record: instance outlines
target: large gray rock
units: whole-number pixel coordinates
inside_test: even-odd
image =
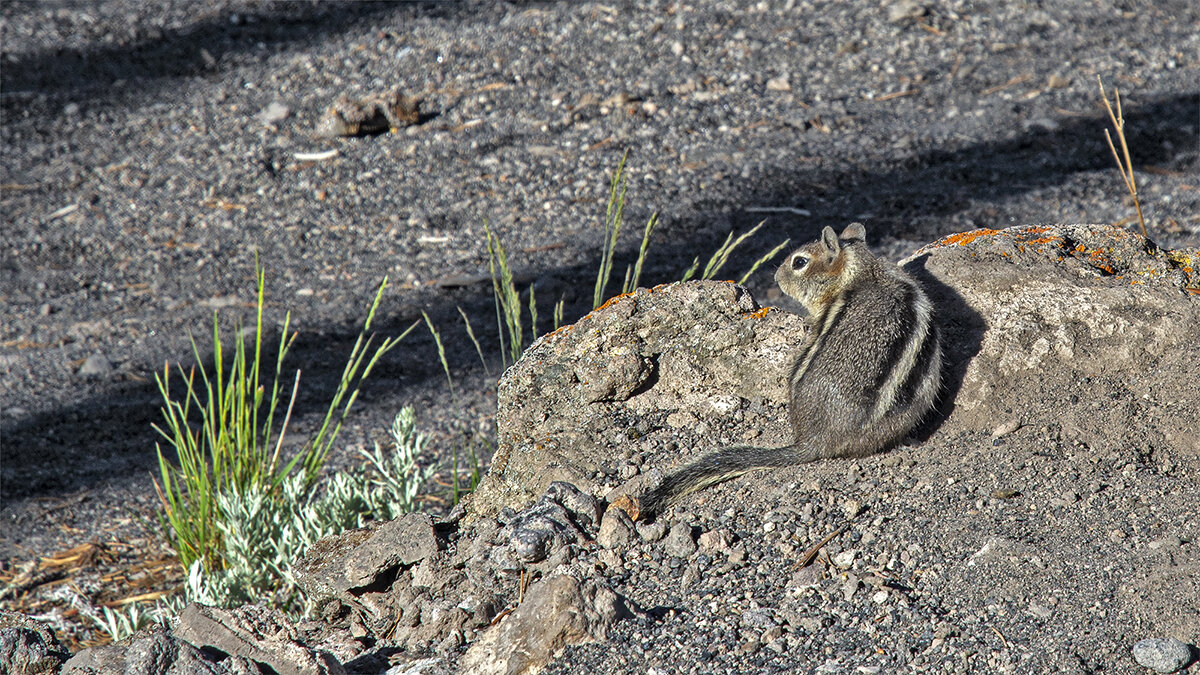
[[[257,665],[245,657],[202,653],[197,647],[164,632],[158,632],[136,637],[124,644],[112,644],[81,650],[64,664],[61,675],[257,675],[260,671]]]
[[[502,378],[498,388],[498,450],[489,473],[468,500],[468,519],[494,516],[504,507],[519,509],[542,493],[553,481],[566,481],[596,495],[628,476],[621,472],[641,453],[658,454],[670,443],[692,446],[711,445],[730,421],[738,419],[734,440],[770,444],[787,442],[786,377],[792,357],[806,335],[805,323],[795,314],[761,308],[744,288],[731,283],[702,281],[665,285],[617,298],[572,325],[538,339]]]
[[[1200,454],[1200,435],[1194,434],[1200,398],[1200,378],[1195,377],[1200,339],[1200,258],[1195,251],[1163,252],[1139,236],[1106,225],[1047,225],[976,231],[953,235],[922,248],[908,261],[906,268],[926,284],[946,335],[951,389],[944,431],[990,431],[1007,422],[1026,425],[1059,424],[1066,435],[1099,449],[1123,443],[1121,434],[1131,432],[1131,417],[1181,453]],[[1175,401],[1193,401],[1192,405],[1160,405]]]
[[[436,553],[441,546],[429,514],[411,513],[379,525],[325,538],[309,549],[304,559],[296,565],[297,582],[312,597],[331,595],[345,599],[356,591],[377,584],[382,577],[394,575],[396,568],[401,565],[410,566]]]
[[[469,648],[463,659],[461,672],[468,675],[518,675],[537,672],[567,645],[605,640],[611,624],[631,613],[620,596],[593,580],[581,582],[567,575],[556,575],[530,586],[523,601],[515,611],[489,630]]]
[[[280,675],[343,675],[345,671],[341,664],[328,652],[308,648],[298,640],[294,627],[278,612],[251,605],[234,610],[228,610],[189,604],[180,615],[173,635],[198,647],[210,647],[232,656],[241,657],[266,666]]]
[[[1200,453],[1200,436],[1194,433],[1200,386],[1195,370],[1200,333],[1200,257],[1194,251],[1164,252],[1140,237],[1104,225],[1053,225],[977,231],[951,236],[919,250],[904,266],[928,287],[946,343],[947,383],[936,433],[995,431],[1025,425],[1059,424],[1065,436],[1095,448],[1145,441],[1147,432],[1184,453]],[[786,377],[807,330],[801,316],[777,310],[762,310],[742,287],[721,282],[692,282],[666,285],[618,298],[572,325],[539,339],[503,377],[498,388],[498,450],[491,469],[467,504],[467,521],[528,504],[553,481],[568,481],[599,497],[648,475],[647,469],[669,469],[712,447],[737,443],[784,445],[788,440]]]

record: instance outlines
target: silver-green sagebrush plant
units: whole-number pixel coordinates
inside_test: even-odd
[[[317,483],[316,490],[307,486],[301,473],[287,477],[273,493],[256,487],[244,492],[219,493],[217,500],[224,566],[217,570],[206,570],[198,559],[190,566],[185,595],[188,600],[210,605],[231,606],[247,602],[266,602],[288,610],[305,610],[305,601],[292,572],[292,563],[302,557],[310,546],[322,538],[363,526],[371,520],[390,520],[417,509],[417,493],[432,474],[433,466],[422,467],[418,462],[427,438],[416,431],[414,410],[407,406],[392,420],[390,448],[375,443],[372,450],[359,450],[363,463],[357,470],[335,473]]]
[[[163,529],[189,575],[188,599],[217,604],[273,599],[283,606],[294,605],[295,587],[290,582],[289,563],[318,539],[375,518],[392,518],[413,508],[415,491],[427,474],[417,470],[415,461],[425,438],[416,433],[411,408],[400,412],[391,428],[396,453],[385,456],[380,448],[364,455],[364,471],[322,478],[323,468],[342,425],[357,398],[360,385],[384,355],[417,326],[416,322],[398,337],[383,340],[372,350],[373,337],[368,334],[387,285],[386,279],[380,284],[318,432],[291,458],[280,456],[300,381],[297,370],[281,423],[276,424],[283,400],[283,361],[296,336],[288,331],[290,314],[285,318],[270,385],[264,372],[264,270],[256,265],[257,314],[251,340],[243,340],[240,322],[235,327],[233,351],[227,365],[217,315],[213,319],[214,367],[195,366],[185,375],[183,396],[172,397],[169,366],[156,379],[164,401],[164,427],[154,426],[176,453],[177,465],[159,448],[159,478],[155,483],[161,500]],[[199,348],[193,339],[193,352],[200,363]],[[119,620],[108,621],[119,629]]]

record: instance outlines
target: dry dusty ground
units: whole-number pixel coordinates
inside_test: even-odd
[[[19,563],[90,541],[107,545],[92,571],[125,568],[147,557],[158,399],[152,376],[167,361],[192,361],[189,334],[197,334],[204,361],[211,315],[249,317],[255,253],[268,269],[268,312],[275,323],[289,310],[300,336],[289,362],[304,372],[295,438],[314,426],[356,333],[372,289],[387,274],[395,284],[382,309],[381,332],[399,332],[425,309],[446,338],[459,395],[452,403],[428,334],[415,333],[378,370],[342,437],[343,449],[376,439],[399,406],[414,403],[446,463],[455,434],[492,427],[495,379],[482,372],[455,307],[469,314],[494,369],[499,360],[483,236],[484,221],[499,233],[542,305],[540,330],[548,330],[551,303],[565,297],[568,321],[589,309],[609,174],[628,149],[629,225],[617,269],[635,252],[640,226],[653,210],[662,214],[644,281],[671,280],[727,236],[767,218],[766,226],[729,265],[739,270],[783,239],[809,240],[823,225],[865,220],[881,253],[895,258],[940,235],[967,229],[1037,222],[1127,222],[1131,213],[1104,140],[1095,76],[1123,91],[1131,148],[1153,238],[1168,248],[1200,244],[1198,117],[1200,109],[1200,12],[1192,2],[944,2],[457,3],[341,5],[106,1],[4,4],[2,11],[0,221],[0,489],[4,575]],[[424,97],[420,123],[394,134],[319,140],[311,133],[322,111],[341,93],[368,94],[395,86]],[[1053,481],[1059,470],[1038,455],[1039,437],[1015,435],[1009,448],[1033,456],[1018,467],[969,438],[915,464],[913,485],[951,482],[981,501],[979,476],[1016,471]],[[969,545],[968,521],[937,517],[950,503],[879,516],[925,524],[924,534]],[[1084,639],[1062,642],[1084,670],[1121,670],[1118,644],[1104,652]],[[1050,535],[1037,539],[1047,571],[1083,552],[1060,550]],[[1108,513],[1087,512],[1055,525],[1111,531]],[[29,594],[22,606],[36,612],[64,611],[61,602]],[[1079,463],[1077,483],[1115,486]],[[856,468],[854,486],[869,486],[879,465]],[[770,274],[761,271],[748,285],[769,298]],[[335,159],[305,162],[295,153],[331,150]],[[1088,581],[1068,574],[1064,593]],[[1156,489],[1172,490],[1170,473]]]

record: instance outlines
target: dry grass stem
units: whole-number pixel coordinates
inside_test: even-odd
[[[1137,191],[1136,180],[1132,168],[1131,159],[1123,129],[1124,121],[1119,90],[1114,88],[1114,94],[1116,105],[1115,114],[1099,75],[1097,80],[1105,107],[1115,130],[1121,147],[1121,153],[1119,154],[1108,130],[1104,130],[1108,145],[1116,161],[1123,180],[1134,204],[1143,237],[1148,237],[1144,218]]]

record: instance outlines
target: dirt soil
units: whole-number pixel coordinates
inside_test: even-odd
[[[395,335],[427,312],[445,340],[457,396],[450,396],[429,332],[417,330],[376,369],[340,439],[335,464],[352,462],[354,446],[381,439],[398,408],[413,404],[446,473],[462,433],[492,433],[500,356],[484,238],[484,223],[500,234],[523,286],[537,291],[541,333],[551,329],[552,303],[564,299],[566,322],[590,310],[610,174],[628,150],[629,203],[615,277],[635,255],[643,222],[660,213],[643,284],[677,279],[698,255],[702,261],[732,232],[767,223],[727,264],[732,277],[783,240],[810,240],[823,226],[864,221],[879,253],[896,260],[936,237],[973,228],[1044,222],[1130,222],[1133,212],[1106,142],[1096,77],[1121,90],[1130,148],[1151,238],[1167,249],[1200,244],[1200,8],[1185,0],[1147,4],[1070,0],[1051,4],[980,1],[819,2],[334,4],[104,0],[99,2],[5,3],[0,10],[0,137],[4,158],[0,177],[0,574],[9,583],[40,557],[93,542],[63,567],[46,566],[4,606],[51,618],[75,645],[97,636],[54,589],[73,585],[93,599],[116,599],[123,572],[163,555],[153,538],[155,447],[160,401],[154,378],[166,362],[193,364],[192,335],[202,362],[211,363],[211,323],[251,319],[255,257],[267,268],[267,312],[274,327],[289,313],[299,336],[288,362],[303,373],[292,429],[296,444],[316,427],[380,279],[391,279],[377,329]],[[315,135],[321,117],[340,95],[377,95],[395,88],[422,99],[417,122],[388,133],[338,139]],[[979,439],[964,438],[962,449],[940,448],[913,486],[1010,471]],[[949,549],[968,548],[969,519],[960,518],[938,535]],[[1004,439],[1009,453],[1034,453],[1045,440],[1031,432]],[[1047,535],[1036,542],[1047,565],[1075,557]],[[556,669],[606,658],[598,648],[573,650]],[[778,298],[766,269],[747,282],[758,298]],[[754,669],[755,650],[734,650],[721,667]],[[458,309],[469,316],[490,365],[484,372]],[[672,623],[677,640],[736,641],[736,636],[687,632]],[[1062,526],[1119,530],[1098,515]],[[930,537],[939,528],[935,507],[917,509]],[[1076,659],[1084,672],[1117,658],[1084,654]],[[855,467],[855,485],[870,485],[878,466]],[[1046,481],[1051,470],[1035,459],[1019,468]],[[901,501],[878,517],[915,518]],[[449,489],[434,487],[430,508],[444,508]],[[635,645],[657,629],[649,623],[627,637]],[[631,667],[649,664],[643,651],[626,649]],[[149,588],[176,578],[154,566]],[[1171,494],[1170,476],[1159,476],[1153,489]],[[1037,643],[1042,632],[998,637]],[[1146,602],[1171,602],[1152,588]]]

